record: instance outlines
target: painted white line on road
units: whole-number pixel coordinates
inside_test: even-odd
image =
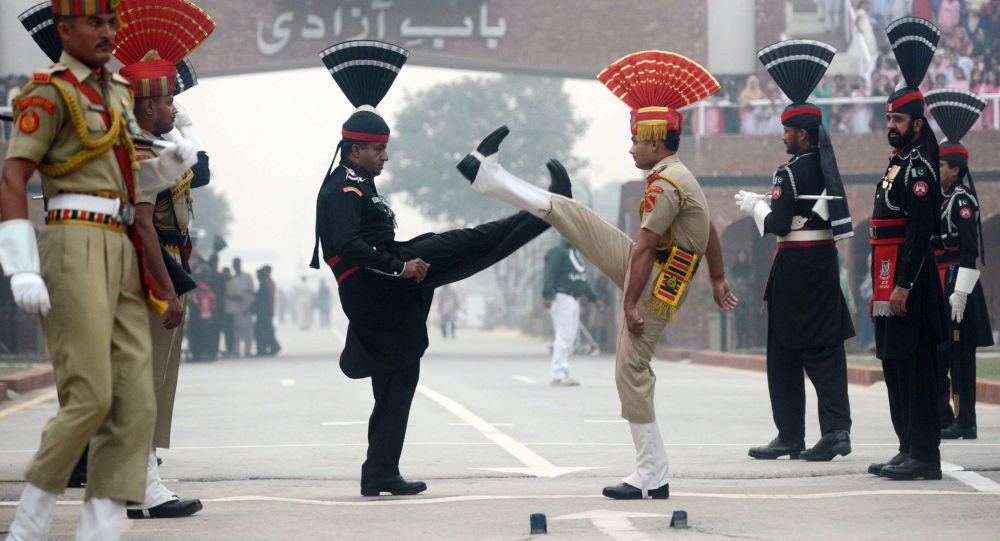
[[[423,384],[419,384],[416,390],[467,423],[516,459],[525,465],[525,467],[511,468],[476,468],[511,473],[520,473],[540,477],[546,477],[553,478],[566,473],[590,469],[599,469],[595,467],[561,467],[553,465],[544,458],[532,451],[526,446],[500,431],[494,426],[482,419],[460,404]]]
[[[529,377],[523,376],[513,376],[513,379],[520,382],[528,384],[535,384],[538,382],[534,379]]]
[[[498,427],[510,427],[514,425],[511,423],[491,423],[491,426]],[[449,426],[472,426],[467,423],[461,422],[456,422],[452,423],[448,423]]]
[[[0,418],[34,406],[41,403],[57,398],[57,392],[54,390],[50,392],[18,404],[13,405],[0,410]]]
[[[281,381],[281,385],[285,387],[291,387],[296,385],[296,381],[293,379],[284,379]]]
[[[341,422],[321,422],[321,426],[335,426],[356,425],[366,425],[369,421],[343,421]]]
[[[588,511],[555,517],[551,520],[578,520],[583,519],[591,521],[596,529],[613,539],[624,541],[651,541],[653,538],[638,530],[628,518],[636,517],[640,518],[647,517],[665,517],[666,515],[652,513],[630,512],[603,510]]]
[[[599,499],[607,501],[603,495],[579,495],[557,494],[541,495],[473,495],[433,498],[422,496],[403,496],[397,497],[383,496],[376,499],[361,499],[344,501],[291,498],[252,495],[202,499],[206,503],[230,503],[271,501],[335,507],[396,506],[446,504],[461,502],[525,500],[540,500]],[[904,490],[884,490],[880,491],[851,491],[827,493],[801,494],[696,493],[692,492],[671,492],[672,501],[678,498],[694,498],[740,500],[817,500],[862,497],[901,496],[961,496],[990,498],[998,496],[992,493],[964,491]],[[83,505],[81,500],[60,500],[56,504],[66,506]],[[0,507],[12,508],[18,506],[19,501],[0,501]]]
[[[962,466],[942,461],[941,467],[944,474],[961,482],[980,492],[996,494],[1000,494],[1000,484],[975,472],[965,470]]]
[[[624,419],[585,419],[583,423],[606,423],[621,424],[628,422]]]

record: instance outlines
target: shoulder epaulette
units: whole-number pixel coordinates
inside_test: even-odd
[[[118,83],[128,86],[130,86],[130,85],[129,81],[120,75],[120,74],[116,72],[112,74],[112,80]]]
[[[56,63],[49,67],[34,71],[32,78],[32,82],[39,84],[49,84],[53,75],[70,68],[67,65],[62,63]]]

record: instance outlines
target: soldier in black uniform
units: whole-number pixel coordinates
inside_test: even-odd
[[[978,119],[986,104],[982,98],[969,91],[941,89],[929,92],[926,97],[928,107],[946,136],[940,150],[940,180],[943,197],[941,212],[940,236],[932,242],[944,294],[948,299],[951,308],[948,339],[939,352],[939,402],[941,439],[977,439],[975,406],[976,400],[976,348],[993,346],[992,328],[982,287],[979,282],[980,271],[976,269],[976,257],[984,256],[978,198],[968,167],[969,152],[959,141]],[[949,369],[952,375],[950,385],[948,377]],[[968,177],[968,184],[962,183]]]
[[[753,216],[761,234],[770,233],[778,237],[777,250],[764,293],[768,316],[767,378],[773,417],[779,435],[766,446],[750,448],[749,456],[759,459],[775,459],[784,455],[814,461],[826,461],[851,452],[850,436],[851,420],[847,386],[846,354],[843,341],[855,335],[850,313],[840,287],[838,256],[835,241],[853,236],[852,226],[833,149],[822,125],[821,109],[805,101],[822,76],[837,50],[825,43],[792,39],[763,48],[757,56],[792,102],[782,114],[786,151],[794,156],[774,173],[770,207],[759,195],[741,191],[737,196],[742,212]],[[816,389],[822,436],[813,448],[805,450],[805,391],[803,368]],[[834,197],[838,199],[811,199],[807,196]]]
[[[940,458],[940,429],[938,420],[936,350],[946,331],[945,306],[929,240],[938,229],[941,195],[938,177],[938,145],[924,115],[924,99],[918,87],[931,61],[939,36],[937,28],[923,19],[909,17],[893,21],[886,30],[906,84],[891,95],[886,108],[889,142],[894,150],[883,178],[877,185],[871,222],[872,266],[874,292],[869,308],[875,327],[877,357],[881,360],[888,393],[891,419],[899,441],[899,453],[887,462],[870,464],[868,472],[897,480],[941,479]]]
[[[503,259],[547,229],[549,225],[525,212],[473,228],[425,234],[408,241],[394,240],[395,219],[393,211],[379,193],[374,182],[388,157],[389,128],[375,108],[409,54],[405,49],[377,41],[349,41],[334,46],[322,52],[323,60],[346,95],[358,108],[343,125],[342,160],[325,179],[318,195],[316,233],[326,262],[336,277],[342,307],[350,322],[339,366],[348,378],[371,378],[375,404],[369,423],[367,459],[361,469],[361,493],[365,496],[418,494],[426,489],[426,483],[405,481],[398,469],[411,404],[417,384],[421,358],[428,345],[426,321],[436,287],[469,277]],[[569,177],[554,177],[553,191],[569,196]],[[319,268],[318,253],[315,249],[311,267]]]

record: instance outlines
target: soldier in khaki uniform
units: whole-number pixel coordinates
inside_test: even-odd
[[[180,305],[168,289],[162,265],[146,274],[137,253],[139,221],[134,219],[133,202],[138,185],[156,183],[189,167],[195,154],[183,144],[135,173],[136,165],[128,130],[132,98],[128,83],[105,68],[115,36],[117,0],[74,2],[55,0],[52,5],[55,25],[64,49],[59,63],[37,73],[15,100],[15,127],[0,181],[0,264],[11,280],[15,302],[26,311],[41,315],[49,353],[55,370],[60,408],[43,432],[40,446],[25,474],[27,482],[7,540],[47,539],[57,494],[62,491],[81,452],[90,443],[89,467],[91,471],[77,533],[78,538],[117,539],[126,501],[142,501],[146,454],[150,444],[154,411],[145,285],[172,322],[179,321]],[[47,205],[47,224],[37,242],[27,215],[26,185],[36,170],[40,172]]]
[[[709,219],[707,201],[697,181],[676,155],[681,131],[681,115],[675,109],[708,96],[719,88],[715,79],[696,63],[673,53],[650,51],[624,57],[597,76],[632,108],[632,146],[630,150],[637,168],[648,171],[646,192],[639,206],[641,232],[635,241],[575,200],[546,192],[506,172],[497,161],[497,150],[507,128],[498,129],[458,165],[476,191],[536,214],[553,227],[625,292],[616,351],[616,382],[622,406],[621,415],[628,420],[636,450],[637,470],[617,485],[604,488],[603,495],[616,499],[666,498],[670,495],[667,456],[656,422],[653,399],[656,378],[650,363],[654,349],[667,324],[676,317],[701,258],[707,255],[716,303],[727,311],[735,307],[736,301],[724,276],[721,246]],[[650,70],[663,70],[662,76],[649,78],[665,82],[658,92],[634,93],[621,73],[644,63]],[[552,159],[547,166],[554,177],[567,174],[559,163]],[[641,95],[664,96],[662,103],[642,103]]]
[[[157,413],[152,447],[148,455],[145,497],[141,504],[127,510],[128,518],[176,518],[192,515],[203,508],[200,499],[182,500],[162,484],[155,448],[170,448],[170,436],[180,361],[184,324],[167,329],[151,316],[150,331],[152,341],[154,390],[157,404]],[[199,149],[197,165],[183,173],[177,185],[152,194],[143,192],[137,199],[137,210],[141,213],[150,213],[156,232],[156,242],[173,261],[175,273],[191,273],[186,259],[191,254],[188,233],[193,201],[190,189],[207,185],[209,180],[208,155]],[[135,63],[122,51],[115,52],[126,65],[119,73],[131,83],[135,100],[134,114],[138,128],[137,136],[146,141],[157,141],[174,129],[177,110],[174,103],[177,73],[174,62],[161,58],[153,49]],[[151,145],[136,144],[137,159],[141,162],[157,157],[160,152]],[[201,148],[187,114],[181,130],[187,132],[187,139]],[[119,39],[128,37],[130,28],[126,27]],[[189,287],[197,285],[193,280],[187,280]],[[179,295],[188,292],[177,289]],[[182,296],[181,305],[187,305]]]

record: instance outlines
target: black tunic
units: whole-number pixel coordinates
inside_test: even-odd
[[[945,305],[930,243],[931,234],[936,232],[940,209],[940,187],[937,177],[938,172],[921,145],[917,143],[892,156],[886,174],[876,187],[872,219],[906,219],[905,240],[898,249],[894,286],[909,290],[906,316],[875,317],[876,356],[881,359],[904,359],[910,357],[918,347],[934,347],[945,339],[947,324],[945,318]],[[878,283],[878,262],[872,261],[873,283]],[[894,167],[898,168],[894,179],[888,179]]]
[[[794,349],[806,349],[836,346],[855,334],[849,310],[840,287],[839,266],[836,248],[832,242],[824,245],[777,250],[766,287],[764,300],[768,303],[769,330],[783,346]],[[794,216],[809,217],[802,230],[830,229],[830,224],[811,212],[816,201],[797,199],[800,195],[819,195],[825,190],[825,182],[821,171],[818,148],[810,148],[797,154],[786,164],[778,168],[773,177],[771,212],[765,219],[764,231],[782,237],[791,233]]]
[[[956,184],[945,194],[942,201],[940,235],[932,243],[935,249],[938,268],[947,265],[943,273],[943,293],[946,300],[954,290],[959,267],[976,269],[976,261],[979,256],[979,207],[977,199],[961,184]],[[991,326],[981,280],[976,283],[968,297],[965,311],[961,323],[957,323],[949,318],[949,330],[960,329],[959,340],[968,341],[978,347],[988,347],[994,345]],[[949,331],[949,337],[954,336]]]

